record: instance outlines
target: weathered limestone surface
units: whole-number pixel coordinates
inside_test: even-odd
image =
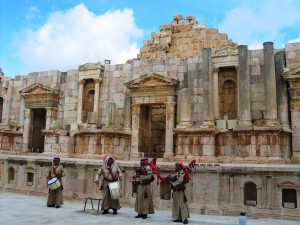
[[[146,40],[136,59],[130,59],[124,64],[87,63],[67,72],[55,71],[34,72],[24,76],[6,77],[1,70],[0,78],[0,189],[39,194],[46,192],[44,172],[53,155],[60,155],[68,173],[64,180],[66,195],[71,198],[83,198],[89,195],[96,195],[98,191],[94,185],[94,174],[105,154],[113,154],[121,165],[125,178],[122,184],[122,201],[126,204],[132,204],[132,176],[141,156],[156,157],[163,175],[168,175],[175,162],[182,161],[187,164],[194,159],[198,165],[196,173],[191,175],[192,179],[187,190],[190,208],[198,213],[237,214],[242,210],[252,215],[259,215],[299,219],[300,128],[300,43],[289,43],[282,49],[274,49],[272,42],[266,42],[263,49],[251,50],[245,45],[239,46],[231,41],[226,34],[219,33],[217,29],[209,29],[197,22],[193,16],[189,16],[185,19],[180,15],[176,15],[171,23],[160,27],[160,31],[152,34],[151,40]],[[157,207],[171,207],[171,201],[162,200],[165,196],[170,195],[170,188],[166,183],[152,186]]]

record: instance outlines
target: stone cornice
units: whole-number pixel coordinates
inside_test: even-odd
[[[205,136],[209,135],[213,135],[217,134],[217,129],[215,128],[174,128],[173,131],[175,134],[180,135],[195,135],[197,134]]]

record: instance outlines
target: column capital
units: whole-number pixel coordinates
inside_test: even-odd
[[[175,111],[175,108],[176,102],[166,102],[164,103],[166,107],[166,112],[167,114],[172,113],[176,112]]]
[[[102,80],[102,78],[95,78],[93,79],[95,83],[100,83]]]
[[[140,114],[141,106],[140,108],[141,104],[134,103],[136,104],[132,104],[132,114],[136,114],[134,115]]]
[[[81,84],[85,84],[86,80],[85,82],[85,79],[78,79],[78,83]]]
[[[220,69],[220,67],[216,67],[216,66],[212,68],[213,73],[218,73]]]
[[[26,107],[24,111],[25,113],[24,114],[25,118],[26,118],[30,117],[31,111],[31,109],[27,108]]]

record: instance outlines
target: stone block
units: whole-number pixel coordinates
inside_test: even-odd
[[[228,121],[224,120],[216,120],[218,130],[219,129],[227,129],[227,123],[226,122]]]
[[[227,128],[230,129],[235,129],[237,126],[237,120],[236,119],[234,120],[227,120]]]

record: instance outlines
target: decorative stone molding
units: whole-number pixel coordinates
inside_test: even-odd
[[[238,51],[237,48],[233,47],[225,47],[225,48],[213,50],[212,53],[212,57],[230,56],[238,55]]]
[[[87,63],[78,67],[79,75],[79,79],[95,79],[101,81],[103,77],[104,71],[104,67],[100,62],[98,63]]]
[[[132,91],[132,104],[141,104],[160,103],[164,103],[169,101],[170,97],[175,95],[178,84],[179,86],[179,81],[174,79],[163,76],[158,74],[150,73],[151,74],[146,74],[140,77],[129,82],[125,83],[125,86]]]
[[[31,85],[21,90],[20,93],[25,99],[25,108],[45,108],[49,107],[51,108],[53,107],[58,108],[59,90],[52,88],[42,84],[37,83],[32,85]]]

